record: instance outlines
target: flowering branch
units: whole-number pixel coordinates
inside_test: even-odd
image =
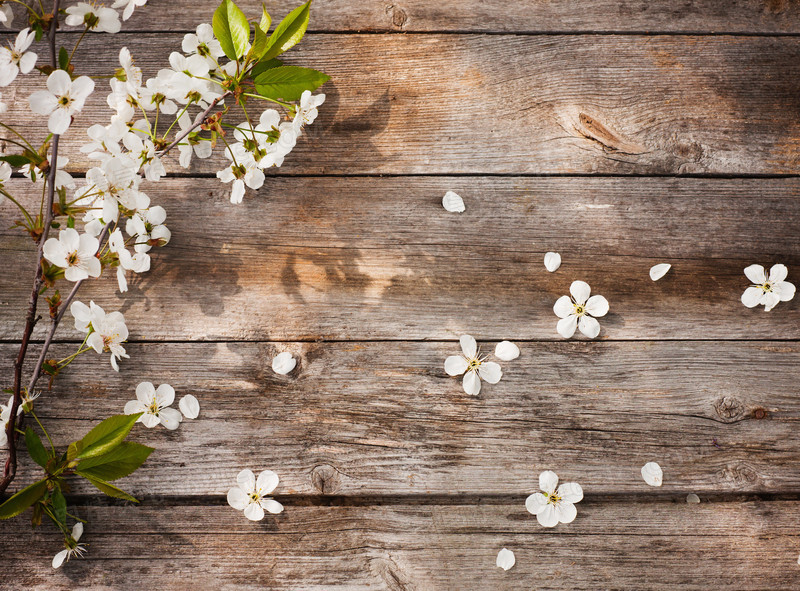
[[[231,96],[232,92],[228,91],[212,101],[210,105],[202,112],[198,114],[191,126],[186,128],[177,136],[173,142],[163,149],[159,151],[159,155],[161,156],[165,155],[178,145],[192,132],[203,124],[211,112],[227,97]]]

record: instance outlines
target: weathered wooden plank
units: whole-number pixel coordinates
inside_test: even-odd
[[[436,31],[511,32],[601,31],[797,33],[800,29],[800,10],[795,2],[788,0],[693,0],[679,4],[665,0],[577,0],[510,2],[495,0],[449,0],[434,2],[423,0],[405,0],[401,3],[387,2],[379,0],[363,0],[355,4],[346,0],[327,0],[313,5],[310,29],[318,31],[372,31],[395,32]],[[193,1],[175,0],[168,2],[151,0],[146,8],[138,8],[123,30],[159,31],[176,31],[193,30],[199,22],[211,22],[211,15],[218,2],[214,0]],[[275,19],[281,18],[298,4],[299,0],[271,0],[264,3]],[[249,15],[260,15],[261,3],[256,0],[241,0],[236,3]],[[22,9],[18,11],[17,25],[21,22]]]
[[[580,503],[577,520],[549,531],[540,527],[519,501],[496,505],[458,506],[447,505],[345,506],[321,507],[288,505],[281,515],[253,524],[227,506],[77,507],[77,513],[89,521],[83,538],[90,544],[87,559],[72,561],[55,573],[49,563],[58,546],[50,526],[32,536],[23,518],[3,524],[5,535],[0,536],[0,551],[3,555],[5,590],[112,589],[262,588],[316,590],[345,589],[349,590],[556,589],[708,589],[712,579],[714,588],[731,590],[796,589],[800,583],[797,565],[796,523],[800,513],[798,502],[744,502],[687,504],[680,499],[673,502]],[[497,552],[504,546],[516,552],[516,567],[505,573],[494,565]]]
[[[215,179],[178,179],[147,185],[153,201],[166,206],[173,242],[154,254],[152,271],[131,281],[131,291],[120,297],[113,274],[99,282],[91,282],[81,297],[127,314],[132,339],[302,340],[307,339],[451,339],[466,331],[492,339],[559,339],[552,307],[574,279],[583,279],[611,301],[611,313],[602,320],[601,338],[623,339],[752,338],[799,338],[798,298],[769,312],[746,309],[738,299],[749,282],[741,271],[750,263],[786,263],[795,284],[800,260],[800,229],[796,223],[800,183],[797,179],[707,180],[701,179],[427,178],[276,178],[236,207],[227,201],[227,189]],[[14,209],[8,202],[0,208],[0,254],[5,272],[0,274],[0,337],[19,338],[29,295],[28,281],[19,281],[17,271],[34,268],[32,243],[10,227]],[[440,205],[441,196],[452,187],[468,201],[465,214],[447,214]],[[564,265],[554,275],[545,270],[542,257],[547,250],[561,251]],[[649,266],[668,260],[675,268],[657,284],[648,279]],[[79,337],[66,325],[60,336]]]
[[[38,409],[60,446],[83,435],[99,417],[121,411],[140,380],[171,383],[181,395],[192,392],[201,402],[201,419],[186,422],[176,431],[137,429],[136,438],[158,448],[140,471],[119,483],[137,495],[224,495],[240,468],[273,468],[282,478],[279,494],[396,495],[528,494],[536,489],[538,472],[548,468],[582,484],[587,494],[643,493],[800,492],[800,473],[788,468],[800,460],[795,434],[800,409],[795,386],[800,343],[693,342],[689,343],[523,343],[520,359],[502,365],[506,374],[498,385],[486,385],[478,398],[465,395],[459,379],[444,374],[443,359],[458,350],[456,343],[302,343],[130,344],[130,358],[115,375],[104,356],[86,355],[57,378],[54,393],[44,395]],[[273,355],[286,349],[299,357],[298,368],[288,378],[275,375],[269,366]],[[658,461],[665,471],[664,486],[656,491],[643,482],[639,469],[648,461]],[[3,344],[0,369],[9,371],[15,347]],[[20,485],[37,472],[27,462]],[[56,349],[64,357],[77,345]]]
[[[800,39],[794,37],[602,36],[406,35],[325,35],[313,35],[286,59],[326,70],[334,80],[323,88],[329,97],[320,117],[278,173],[490,173],[675,174],[680,173],[795,174],[800,163],[800,128],[795,115],[800,88]],[[166,65],[168,53],[180,46],[180,34],[121,34],[112,38],[92,36],[77,52],[87,74],[108,74],[103,64],[115,63],[119,45],[128,45],[148,76]],[[75,148],[86,139],[80,128],[101,119],[107,92],[98,90],[63,141],[75,168],[88,166]],[[28,76],[6,92],[13,104],[5,118],[29,130],[33,123],[26,96],[44,82]],[[208,172],[225,159],[219,156],[193,170]]]

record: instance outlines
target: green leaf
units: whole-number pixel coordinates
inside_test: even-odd
[[[137,470],[154,450],[150,447],[135,442],[122,442],[116,448],[105,454],[80,461],[77,469],[81,474],[105,481],[112,481],[128,475]]]
[[[280,66],[284,63],[282,61],[276,58],[272,58],[272,59],[264,61],[263,60],[258,63],[251,69],[250,74],[251,78],[254,78],[265,71],[269,69],[275,68]]]
[[[258,28],[265,34],[267,34],[271,25],[271,17],[268,12],[265,5],[262,2],[262,16]]]
[[[60,69],[67,71],[69,65],[70,59],[68,51],[65,47],[61,47],[59,51],[58,60]]]
[[[264,59],[270,59],[277,56],[286,51],[295,45],[301,40],[305,33],[309,22],[309,8],[312,0],[309,1],[295,9],[286,16],[276,28],[269,39],[268,50],[263,56]]]
[[[290,101],[298,100],[305,90],[314,90],[326,82],[330,78],[325,74],[313,69],[294,66],[282,66],[275,68],[269,69],[256,76],[254,80],[257,92],[266,98],[279,99]]]
[[[120,444],[127,436],[133,426],[142,413],[138,413],[130,415],[115,415],[104,420],[96,426],[85,436],[79,441],[71,443],[68,450],[68,459],[84,459],[98,456],[107,453]]]
[[[45,468],[50,457],[39,437],[31,427],[27,427],[25,434],[25,440],[27,449],[29,454],[34,461],[43,468]]]
[[[53,492],[52,497],[54,512],[55,517],[59,523],[66,525],[66,500],[60,489],[56,488]]]
[[[0,156],[0,161],[4,161],[8,163],[13,167],[20,167],[33,162],[25,156],[13,154],[9,155]]]
[[[249,54],[251,56],[256,60],[260,59],[262,54],[266,51],[268,42],[268,36],[257,26],[255,30],[254,42]]]
[[[138,504],[137,499],[117,487],[106,482],[101,479],[95,478],[89,475],[84,474],[77,470],[76,473],[84,477],[92,484],[107,495],[113,497],[128,500]]]
[[[230,0],[223,0],[213,14],[212,25],[214,34],[219,41],[226,56],[231,60],[235,60],[243,56],[250,36],[249,22],[243,12]]]
[[[47,489],[47,480],[41,480],[21,490],[4,502],[0,507],[0,519],[6,519],[17,516],[29,507],[42,498]]]

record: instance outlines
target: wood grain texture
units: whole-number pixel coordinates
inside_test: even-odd
[[[333,79],[322,90],[329,95],[319,117],[278,174],[378,174],[485,173],[523,174],[795,174],[800,163],[800,101],[800,37],[611,36],[395,35],[312,35],[286,57],[289,62],[324,69]],[[148,76],[166,66],[169,53],[180,46],[180,34],[119,34],[110,45],[108,37],[92,36],[78,51],[77,62],[87,64],[85,74],[106,74],[105,63],[116,63],[118,47],[128,45]],[[100,84],[62,143],[75,157],[70,166],[77,170],[89,165],[76,149],[84,141],[91,113],[107,112],[105,91]],[[27,104],[29,93],[45,81],[28,76],[7,91],[11,106],[7,117],[30,130],[34,127]],[[223,162],[222,152],[192,171],[208,173]],[[182,169],[172,160],[171,170]]]
[[[313,4],[310,28],[316,31],[366,31],[399,32],[429,31],[480,32],[507,32],[511,33],[576,31],[595,32],[600,31],[797,33],[800,29],[800,10],[797,3],[790,0],[693,0],[677,3],[666,0],[537,0],[504,2],[500,0],[442,0],[435,2],[424,0],[362,0],[356,3],[346,0],[318,0]],[[218,4],[217,0],[151,0],[145,8],[138,8],[131,19],[124,24],[124,31],[192,31],[201,22],[211,22],[211,15]],[[300,4],[300,0],[266,0],[265,4],[276,22],[296,6]],[[241,0],[236,3],[252,18],[260,14],[261,2],[254,0]],[[16,10],[18,25],[22,19],[22,10]]]
[[[545,531],[524,508],[524,496],[511,503],[463,505],[305,506],[287,505],[284,513],[253,524],[229,507],[214,506],[168,507],[76,507],[77,513],[89,521],[84,538],[90,545],[87,560],[74,560],[57,572],[48,565],[58,548],[48,525],[36,535],[22,559],[11,540],[32,536],[22,520],[9,523],[0,539],[0,553],[13,555],[4,561],[4,590],[53,591],[79,588],[127,590],[142,589],[278,589],[312,591],[390,591],[513,590],[680,589],[706,591],[712,579],[714,589],[743,591],[771,589],[791,591],[799,586],[796,521],[800,515],[798,502],[751,502],[686,504],[682,497],[671,502],[579,503],[576,522]],[[506,573],[494,565],[497,552],[504,546],[516,552],[516,566]]]
[[[275,178],[238,206],[228,203],[227,189],[215,179],[176,179],[146,186],[153,200],[166,208],[173,242],[155,253],[151,272],[131,279],[128,294],[118,294],[114,275],[88,285],[80,297],[123,312],[129,320],[132,340],[183,340],[452,339],[465,332],[487,339],[559,339],[552,306],[575,279],[584,280],[610,300],[611,313],[601,320],[601,338],[622,339],[764,338],[793,339],[800,337],[799,300],[783,303],[770,313],[744,307],[739,299],[748,282],[742,271],[750,263],[786,263],[796,284],[800,255],[800,230],[796,222],[800,180],[488,178]],[[18,339],[29,288],[9,272],[0,274],[0,337]],[[0,254],[10,270],[33,268],[32,242],[9,228],[14,210],[8,202],[0,208]],[[451,187],[465,196],[468,211],[460,215],[444,212],[440,197]],[[557,273],[548,273],[542,264],[545,251],[560,251],[564,261]],[[654,284],[647,275],[651,265],[667,261],[675,266],[666,277]],[[79,338],[67,325],[59,337]],[[14,190],[24,191],[28,183],[14,182]]]
[[[782,493],[800,493],[800,473],[787,468],[800,460],[794,435],[800,413],[794,370],[800,360],[798,343],[523,343],[520,359],[503,364],[504,376],[498,385],[485,385],[477,398],[464,394],[460,380],[444,374],[443,359],[458,352],[457,343],[351,342],[345,343],[247,343],[130,345],[119,375],[110,370],[106,356],[86,355],[60,375],[53,392],[42,397],[38,410],[60,446],[83,435],[98,417],[120,412],[141,380],[171,383],[180,396],[192,392],[201,402],[201,419],[185,421],[177,431],[137,429],[136,438],[157,448],[143,468],[119,484],[137,495],[224,495],[241,468],[277,470],[282,479],[279,495],[510,495],[535,492],[539,472],[548,468],[583,485],[586,494]],[[271,372],[271,358],[284,349],[298,357],[298,368],[285,378]],[[648,461],[658,461],[665,471],[664,486],[656,491],[644,484],[639,470]],[[0,346],[4,368],[8,365],[13,346]],[[27,479],[39,471],[28,460],[23,471]],[[64,345],[55,350],[64,357],[75,348]],[[485,353],[493,351],[494,343],[483,343]]]

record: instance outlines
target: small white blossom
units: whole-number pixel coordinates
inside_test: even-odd
[[[452,191],[447,191],[442,200],[442,204],[445,210],[452,213],[461,213],[465,211],[465,205],[463,199],[456,193]]]
[[[499,551],[497,556],[496,563],[497,567],[502,568],[505,572],[512,568],[515,564],[515,556],[513,552],[505,548]]]
[[[229,505],[237,510],[243,511],[246,518],[252,521],[258,521],[264,518],[265,510],[273,514],[277,514],[283,512],[283,505],[271,498],[265,497],[275,490],[279,482],[278,475],[269,470],[262,471],[256,480],[253,471],[246,469],[237,474],[237,486],[232,488],[228,491],[227,498]]]
[[[166,171],[162,162],[158,156],[153,142],[149,139],[142,139],[133,133],[127,133],[122,140],[125,146],[142,167],[146,179],[150,181],[157,181],[162,177],[166,175]]]
[[[647,462],[641,469],[641,473],[642,477],[647,484],[651,486],[658,487],[662,485],[663,479],[663,472],[659,464],[655,462]]]
[[[102,308],[91,301],[89,307],[76,299],[70,307],[70,311],[75,319],[75,328],[82,332],[89,332],[86,343],[99,354],[106,352],[111,352],[110,362],[114,371],[119,371],[117,359],[129,358],[122,344],[128,338],[128,331],[123,314],[117,311],[106,314]]]
[[[58,155],[57,159],[54,185],[57,189],[64,188],[75,189],[75,182],[72,176],[64,169],[69,164],[69,158]],[[30,178],[33,182],[37,182],[37,180],[46,176],[39,168],[27,163],[19,169],[20,173]]]
[[[7,405],[0,404],[0,430],[0,448],[5,448],[8,441],[6,430],[8,424],[11,418],[11,411],[13,403],[13,394],[9,399],[9,400]],[[18,408],[18,416],[22,411],[22,407],[21,404]]]
[[[179,408],[184,417],[191,419],[196,419],[199,415],[200,408],[199,403],[196,397],[188,393],[187,395],[183,396],[179,402]]]
[[[87,234],[80,235],[74,228],[69,228],[59,231],[59,238],[49,238],[45,243],[43,249],[44,258],[52,264],[65,269],[65,279],[75,282],[91,277],[99,277],[102,269],[99,259],[95,256],[99,247],[99,241],[94,237]]]
[[[80,2],[72,6],[66,8],[67,17],[65,19],[66,26],[86,26],[88,30],[97,32],[116,33],[120,31],[121,27],[121,23],[117,11],[111,8],[100,6],[94,6],[84,2]]]
[[[546,252],[544,259],[544,263],[546,270],[550,272],[554,272],[560,267],[561,263],[561,257],[559,253],[553,252]]]
[[[88,76],[81,76],[73,81],[65,70],[55,70],[48,77],[46,84],[48,90],[37,91],[30,96],[29,101],[32,110],[36,113],[42,115],[49,115],[48,122],[48,130],[54,134],[62,134],[70,127],[72,116],[76,113],[81,111],[87,97],[94,91],[94,83]]]
[[[162,113],[170,115],[177,113],[177,104],[172,99],[168,98],[170,92],[170,88],[163,78],[156,77],[147,80],[144,87],[139,89],[140,99],[139,104],[146,110],[152,110],[158,107]]]
[[[263,185],[265,178],[264,173],[260,170],[250,154],[243,147],[239,148],[242,144],[237,144],[225,150],[225,155],[232,160],[230,166],[216,173],[216,175],[224,184],[233,181],[230,202],[236,204],[241,203],[245,193],[245,184],[252,189],[258,189]]]
[[[666,273],[671,269],[671,264],[663,263],[655,265],[650,269],[649,274],[652,281],[657,281],[666,275]]]
[[[71,536],[65,540],[65,548],[56,554],[53,559],[52,564],[52,568],[60,568],[64,562],[76,556],[80,558],[85,554],[86,550],[85,545],[78,543],[83,533],[84,527],[82,522],[76,522],[72,529]]]
[[[153,245],[164,246],[171,240],[171,232],[164,223],[166,219],[166,212],[162,206],[154,206],[146,209],[140,209],[126,221],[126,232],[131,236],[136,236],[135,246],[135,250],[142,253],[147,252],[151,249]]]
[[[318,115],[318,107],[324,103],[326,96],[323,92],[316,95],[312,95],[310,90],[306,90],[302,93],[299,105],[296,108],[295,116],[292,123],[297,135],[300,135],[302,127],[312,124],[316,119]]]
[[[503,361],[511,361],[519,357],[520,353],[518,346],[511,342],[506,340],[507,341],[502,341],[497,344],[495,350],[495,356]]]
[[[560,523],[570,523],[575,519],[577,512],[574,504],[580,502],[583,498],[582,488],[576,483],[564,483],[558,487],[558,477],[553,471],[545,471],[539,475],[539,485],[542,492],[530,495],[526,501],[526,507],[529,512],[536,515],[539,523],[544,527],[553,527]]]
[[[127,284],[126,271],[132,271],[136,273],[143,273],[149,271],[150,267],[150,256],[145,252],[136,252],[133,256],[125,247],[125,242],[121,232],[118,228],[109,235],[108,243],[109,249],[112,253],[116,254],[119,260],[119,265],[117,268],[117,275],[119,290],[123,293],[127,291]]]
[[[600,326],[595,317],[601,317],[606,315],[609,309],[608,301],[603,296],[597,295],[589,297],[591,292],[589,285],[582,281],[575,281],[570,285],[571,300],[569,296],[562,296],[556,302],[553,309],[555,313],[560,319],[557,325],[557,331],[564,338],[572,337],[577,327],[584,335],[590,338],[596,338],[600,331]]]
[[[33,42],[35,38],[35,33],[26,28],[19,32],[12,48],[0,48],[0,86],[6,86],[12,83],[16,78],[19,73],[26,74],[32,70],[37,60],[37,54],[33,52],[28,52],[27,50]]]
[[[140,413],[145,413],[136,421],[141,423],[148,428],[152,428],[160,424],[171,431],[177,429],[182,420],[181,412],[170,407],[175,397],[175,390],[169,384],[162,384],[156,389],[151,382],[141,382],[136,389],[136,395],[137,399],[127,402],[124,408],[124,413],[128,415]]]
[[[502,377],[501,367],[497,363],[485,361],[485,357],[479,357],[476,340],[471,335],[463,335],[459,338],[462,351],[462,355],[448,356],[443,367],[448,375],[453,376],[464,374],[462,382],[463,388],[466,393],[472,395],[479,395],[481,388],[481,378],[491,384],[496,384]]]
[[[274,372],[280,375],[285,375],[291,372],[296,366],[296,359],[288,352],[282,352],[274,357],[272,363],[272,368]]]
[[[10,28],[13,21],[13,12],[10,4],[6,3],[0,6],[0,23],[7,28]]]
[[[147,0],[116,0],[112,6],[112,8],[120,8],[125,7],[122,16],[122,20],[127,21],[132,15],[136,7],[140,7],[144,6],[147,2]]]
[[[189,33],[184,36],[182,43],[182,50],[186,55],[196,54],[206,59],[209,65],[209,69],[213,69],[219,66],[217,60],[225,55],[218,40],[214,36],[212,26],[207,23],[203,23],[197,26],[195,33]]]
[[[790,301],[795,296],[795,287],[792,283],[785,281],[789,271],[786,266],[782,264],[772,265],[768,278],[764,266],[753,264],[744,269],[745,276],[754,284],[746,289],[741,297],[742,303],[749,308],[759,305],[765,305],[765,311],[771,311],[780,301]]]
[[[179,153],[179,162],[182,167],[188,168],[190,165],[193,152],[197,157],[203,159],[211,156],[213,149],[211,142],[198,139],[190,134],[178,145]],[[184,112],[178,120],[179,127],[184,131],[190,128],[192,124],[189,115]]]

